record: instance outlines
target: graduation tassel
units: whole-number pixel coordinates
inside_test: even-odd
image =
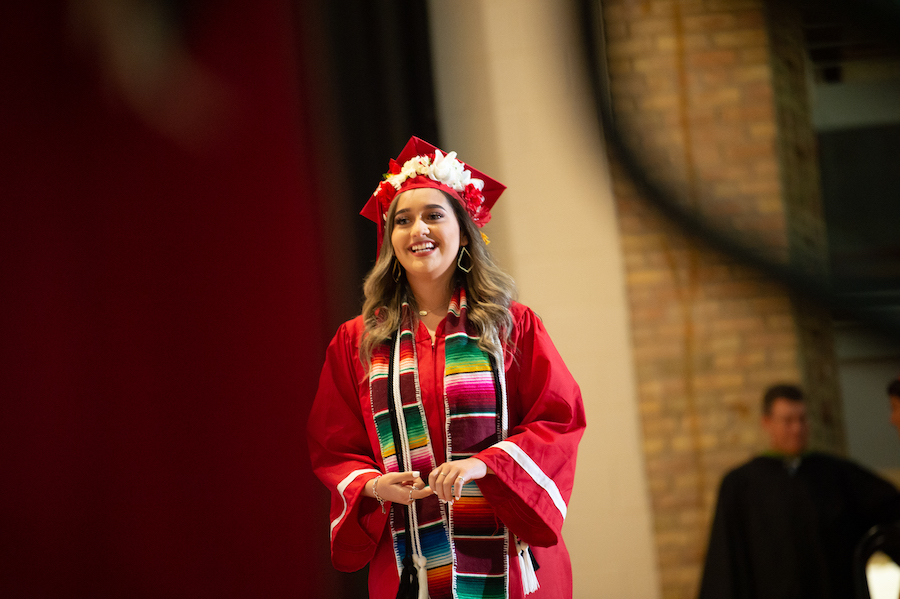
[[[397,599],[418,599],[420,596],[418,592],[418,578],[415,572],[416,568],[412,557],[408,553],[402,562],[402,570],[400,574],[400,579],[398,588]]]
[[[516,541],[520,572],[525,596],[536,591],[540,588],[536,574],[532,556],[528,544],[517,538]]]
[[[427,562],[427,557],[420,555],[413,556],[414,563],[418,573],[418,599],[429,599],[428,591],[427,570],[426,566]]]

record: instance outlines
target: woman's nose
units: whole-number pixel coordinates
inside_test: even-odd
[[[421,219],[417,219],[414,227],[413,228],[413,234],[419,236],[425,235],[430,232],[428,225]]]

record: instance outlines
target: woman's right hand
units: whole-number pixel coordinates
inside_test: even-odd
[[[433,494],[433,490],[426,486],[418,471],[409,471],[396,473],[387,473],[372,479],[365,484],[364,494],[369,497],[375,498],[374,490],[377,490],[378,495],[385,502],[394,502],[409,505],[414,501]]]

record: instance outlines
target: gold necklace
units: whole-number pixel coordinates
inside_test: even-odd
[[[434,309],[422,310],[418,310],[418,314],[423,317],[427,315],[437,309],[438,308],[432,308]]]

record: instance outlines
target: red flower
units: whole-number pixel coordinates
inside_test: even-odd
[[[396,189],[386,180],[380,183],[376,194],[380,204],[382,213],[386,213],[396,193]]]
[[[466,186],[461,195],[462,195],[467,212],[478,227],[482,227],[490,221],[491,215],[489,211],[483,208],[485,199],[482,192],[471,183]]]

